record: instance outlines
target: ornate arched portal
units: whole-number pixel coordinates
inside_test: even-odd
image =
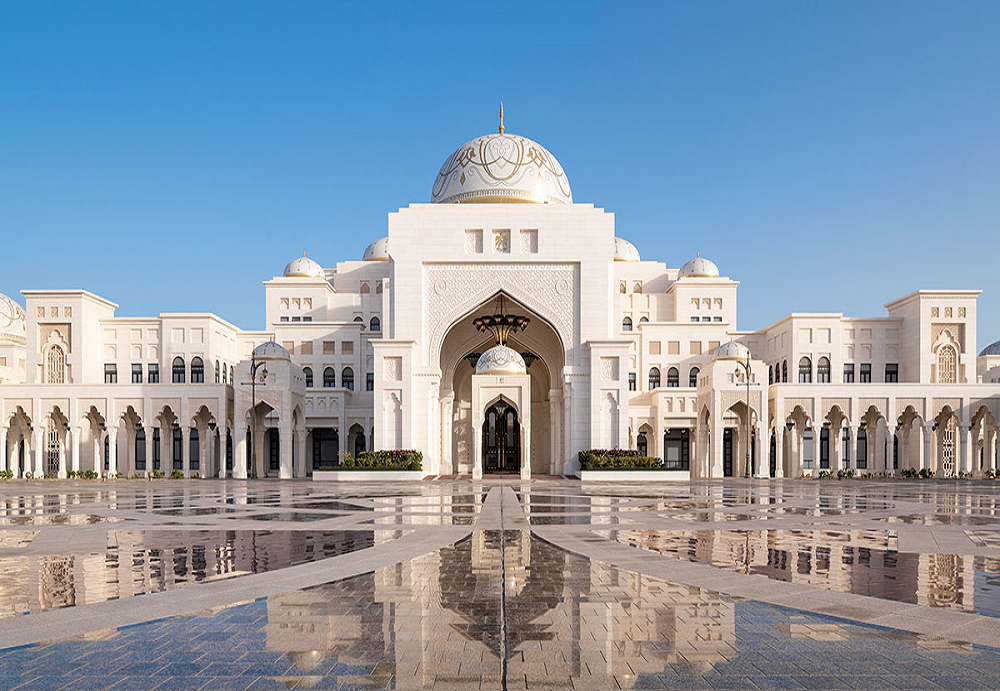
[[[529,317],[530,324],[509,339],[508,346],[525,355],[530,385],[530,412],[526,415],[518,414],[518,422],[524,432],[519,439],[531,448],[525,448],[531,474],[559,474],[562,468],[565,446],[562,433],[565,418],[562,393],[563,383],[564,345],[556,329],[535,310],[503,293],[497,293],[455,322],[442,341],[439,357],[441,375],[439,395],[441,406],[440,426],[441,474],[473,474],[477,445],[482,446],[483,440],[475,441],[485,430],[474,430],[474,419],[487,411],[473,411],[473,378],[478,355],[495,344],[493,337],[478,330],[472,322],[479,317],[496,313],[502,297],[505,309]]]

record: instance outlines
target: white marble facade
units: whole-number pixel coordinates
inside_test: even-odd
[[[996,470],[1000,383],[1000,345],[990,345],[976,358],[976,290],[921,290],[888,303],[885,317],[861,319],[826,313],[790,314],[757,331],[736,328],[737,283],[700,255],[677,268],[642,259],[634,245],[616,236],[614,215],[590,204],[574,203],[566,173],[549,151],[527,138],[501,133],[473,139],[448,157],[432,186],[432,203],[412,204],[388,215],[388,235],[372,243],[361,260],[342,261],[329,269],[306,257],[291,260],[281,275],[264,282],[266,331],[245,331],[212,314],[167,314],[146,318],[115,317],[116,304],[83,290],[23,290],[25,307],[0,295],[0,469],[62,476],[72,470],[133,474],[179,471],[187,475],[300,477],[364,449],[419,449],[428,475],[482,474],[497,443],[488,425],[490,407],[502,399],[506,470],[522,475],[576,475],[578,451],[593,447],[643,449],[696,478],[744,475],[748,452],[755,475],[784,477],[847,469],[875,473],[927,468],[942,476]],[[495,343],[472,320],[498,311],[528,316],[530,324],[510,337],[512,370],[477,369],[477,358]],[[250,356],[255,347],[268,374],[250,387]]]

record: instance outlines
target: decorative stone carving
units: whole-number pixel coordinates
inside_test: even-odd
[[[940,324],[932,324],[931,329],[931,337],[930,342],[933,346],[937,344],[942,334],[946,331],[950,333],[952,337],[958,344],[960,349],[964,351],[965,335],[964,331],[965,329],[965,324],[949,323],[942,323]]]
[[[619,359],[616,357],[601,357],[601,379],[607,381],[617,381],[619,378]]]
[[[483,251],[483,231],[481,230],[467,230],[465,235],[466,245],[466,252],[472,254],[481,254]]]
[[[384,360],[384,379],[392,381],[400,381],[402,378],[402,357],[386,357]]]
[[[533,229],[529,230],[520,230],[520,248],[522,253],[530,254],[534,254],[538,252],[538,231]]]
[[[576,341],[574,325],[577,321],[577,270],[571,265],[510,263],[500,266],[452,264],[444,264],[425,267],[425,315],[428,361],[436,362],[445,334],[452,323],[484,302],[501,290],[537,313],[554,326],[566,347]],[[447,288],[439,294],[433,287],[443,280]]]

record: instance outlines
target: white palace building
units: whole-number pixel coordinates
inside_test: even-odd
[[[920,290],[888,303],[883,318],[851,318],[838,313],[792,313],[757,331],[740,330],[736,325],[738,283],[706,258],[695,257],[678,268],[642,259],[635,246],[616,236],[614,215],[590,204],[574,203],[566,173],[544,146],[501,131],[471,140],[449,155],[433,182],[431,203],[412,204],[388,216],[388,235],[372,243],[361,258],[326,268],[306,256],[289,262],[282,274],[264,282],[266,329],[248,332],[208,312],[119,318],[114,302],[83,290],[23,290],[24,306],[0,294],[0,467],[20,477],[91,470],[127,475],[177,471],[198,476],[300,478],[366,449],[418,449],[427,475],[578,475],[578,451],[591,448],[632,448],[662,459],[682,477],[709,478],[745,475],[748,439],[753,475],[785,478],[843,469],[875,473],[927,468],[939,475],[980,474],[997,467],[997,421],[1000,417],[1000,342],[976,355],[978,290]]]

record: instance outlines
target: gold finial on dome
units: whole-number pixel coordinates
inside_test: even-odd
[[[500,112],[499,131],[500,135],[504,133],[504,129],[503,120],[504,114],[503,105],[501,99],[500,106]]]

